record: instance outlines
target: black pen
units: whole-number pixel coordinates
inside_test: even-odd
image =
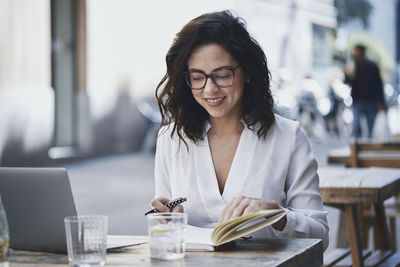
[[[186,201],[188,199],[185,197],[182,197],[175,199],[165,204],[164,205],[169,208],[173,208],[178,205]],[[145,216],[149,214],[158,212],[160,211],[155,208],[145,213]]]

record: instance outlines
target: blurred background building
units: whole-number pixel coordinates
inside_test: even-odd
[[[351,61],[350,52],[355,42],[362,42],[370,48],[370,56],[379,63],[385,82],[385,93],[389,108],[388,115],[392,134],[400,133],[399,87],[400,59],[400,0],[247,0],[195,1],[173,0],[166,1],[98,0],[0,0],[0,166],[44,165],[63,160],[134,151],[151,147],[155,124],[159,120],[157,110],[153,102],[155,88],[165,72],[165,55],[175,35],[187,21],[203,13],[225,9],[233,9],[247,21],[249,31],[262,46],[267,56],[272,76],[272,89],[276,102],[277,112],[292,119],[299,120],[310,136],[323,141],[328,136],[347,138],[352,121],[350,88],[343,84],[343,67]]]

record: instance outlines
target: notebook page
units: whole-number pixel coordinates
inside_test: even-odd
[[[212,228],[204,228],[196,227],[191,225],[187,225],[186,230],[187,228],[186,235],[186,250],[191,251],[213,251],[214,249],[214,245],[212,241],[211,240],[211,234],[213,230]]]

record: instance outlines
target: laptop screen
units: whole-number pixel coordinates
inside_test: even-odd
[[[65,216],[71,216],[77,214],[72,194],[67,172],[64,168],[16,168],[0,167],[0,192],[6,212],[8,220],[10,233],[10,247],[14,249],[56,252],[66,253],[66,248],[64,220]]]

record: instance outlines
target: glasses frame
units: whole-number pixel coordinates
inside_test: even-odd
[[[235,70],[242,66],[239,63],[239,65],[235,67],[231,66],[224,66],[213,70],[211,74],[206,74],[204,71],[200,70],[188,71],[184,73],[185,79],[188,86],[193,90],[200,90],[204,89],[207,83],[209,77],[210,77],[214,84],[221,88],[232,86],[235,76]],[[232,71],[232,80],[231,84],[223,86],[218,85],[215,80],[214,73],[215,72],[224,69]],[[190,74],[192,73],[202,73],[206,78],[203,87],[199,88],[194,88],[192,87],[189,79],[190,79]]]

